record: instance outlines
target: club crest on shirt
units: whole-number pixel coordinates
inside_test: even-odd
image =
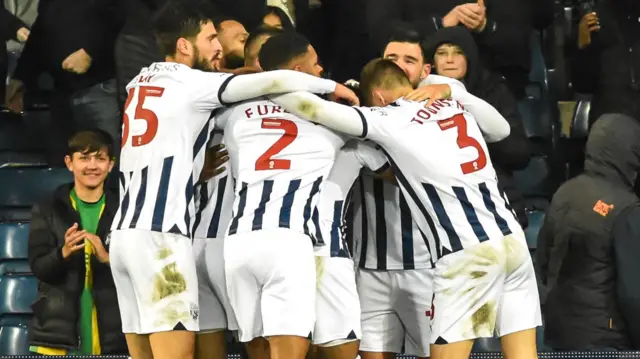
[[[199,310],[198,306],[192,303],[190,306],[190,315],[194,321],[197,321],[199,316]]]

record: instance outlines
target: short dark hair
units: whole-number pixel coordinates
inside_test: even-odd
[[[307,53],[310,43],[303,35],[293,32],[285,32],[271,37],[264,43],[259,53],[258,59],[263,70],[268,71],[278,69],[288,64],[294,59]]]
[[[394,42],[416,44],[420,47],[424,62],[425,61],[426,63],[427,59],[424,43],[424,39],[420,32],[410,26],[406,25],[397,24],[391,27],[389,36],[382,49],[380,50],[383,54],[390,42]]]
[[[224,14],[216,14],[216,16],[211,20],[218,31],[220,30],[219,28],[220,24],[226,21],[235,21],[241,23],[237,18]]]
[[[377,88],[389,90],[399,86],[412,86],[407,76],[403,70],[391,60],[379,58],[370,61],[363,69],[360,75],[360,87],[361,95],[366,105],[371,105],[373,102],[373,91]]]
[[[102,151],[106,152],[108,157],[113,157],[113,152],[114,140],[107,132],[95,129],[97,130],[85,130],[74,133],[68,140],[68,147],[67,154],[72,158],[74,153],[88,154]]]
[[[277,16],[279,18],[282,25],[282,31],[295,31],[295,28],[291,20],[287,14],[280,7],[274,6],[267,6],[263,18],[270,14]]]
[[[176,43],[179,38],[193,39],[200,33],[202,25],[213,21],[214,15],[213,7],[206,1],[198,0],[168,0],[155,14],[153,20],[153,25],[154,31],[158,45],[162,53],[166,56],[173,56],[176,52]]]
[[[278,35],[282,33],[283,31],[277,28],[272,27],[263,25],[257,26],[257,28],[250,32],[245,43],[244,53],[246,59],[248,52],[252,51],[257,41],[263,37],[270,37]],[[258,54],[255,55],[258,56]]]

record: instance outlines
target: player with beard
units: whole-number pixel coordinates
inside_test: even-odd
[[[242,67],[244,63],[244,52],[245,44],[249,35],[244,26],[236,20],[231,18],[217,18],[215,26],[218,33],[218,38],[222,48],[223,57],[222,62],[222,67],[226,69],[236,69]]]
[[[320,93],[329,93],[351,102],[358,102],[355,94],[343,86],[331,81],[293,71],[278,71],[236,76],[231,74],[210,72],[219,68],[221,48],[209,11],[203,2],[185,4],[171,0],[160,9],[154,20],[155,33],[166,60],[143,69],[127,87],[128,96],[123,117],[122,151],[120,169],[121,200],[111,228],[111,268],[116,286],[123,327],[132,359],[180,359],[193,358],[195,334],[199,329],[198,285],[191,240],[195,215],[194,186],[202,171],[206,146],[213,126],[212,111],[230,102],[236,102],[268,94],[302,90]]]

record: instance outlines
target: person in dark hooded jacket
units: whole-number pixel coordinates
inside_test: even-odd
[[[532,155],[532,150],[525,133],[522,119],[517,109],[516,100],[510,91],[505,81],[501,76],[492,73],[480,64],[476,43],[469,31],[461,27],[451,27],[440,30],[429,39],[426,45],[428,61],[434,64],[433,72],[439,75],[455,78],[463,82],[470,93],[486,101],[498,110],[509,123],[511,128],[510,135],[502,141],[488,144],[489,153],[497,173],[499,181],[518,217],[519,222],[524,229],[528,226],[528,222],[525,207],[524,199],[515,186],[513,175],[513,171],[523,169],[527,166]]]
[[[545,344],[556,350],[640,349],[640,283],[637,279],[640,269],[640,204],[633,190],[634,181],[640,169],[640,124],[628,115],[616,114],[602,116],[594,125],[587,142],[585,165],[585,172],[563,184],[555,194],[538,237],[537,261],[545,320]]]

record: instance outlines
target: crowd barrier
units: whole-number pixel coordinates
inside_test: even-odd
[[[640,358],[640,351],[609,352],[611,351],[603,352],[592,351],[590,352],[539,352],[539,359],[607,359],[630,358]],[[130,357],[124,356],[116,356],[107,355],[103,356],[49,356],[46,358],[69,359],[131,359]],[[470,358],[473,359],[502,359],[503,357],[501,353],[473,353]],[[1,359],[31,359],[42,358],[42,356],[0,356]],[[415,357],[402,355],[398,355],[397,359],[415,359]],[[228,359],[241,359],[240,355],[235,354],[228,356]]]

